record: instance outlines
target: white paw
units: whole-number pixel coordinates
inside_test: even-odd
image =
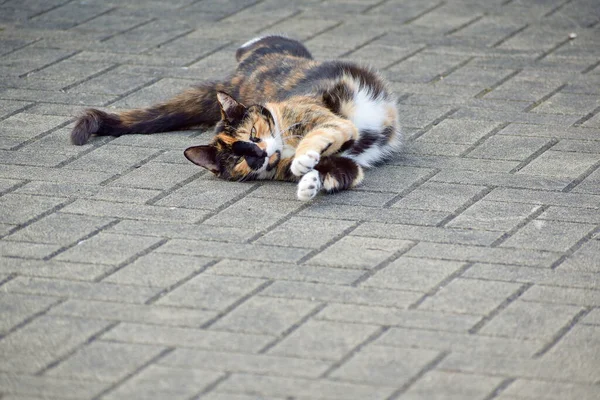
[[[321,182],[319,176],[319,171],[313,170],[306,174],[302,177],[298,184],[297,196],[299,200],[307,201],[315,197],[321,188]]]
[[[295,157],[292,163],[291,167],[291,171],[294,175],[298,176],[302,176],[313,169],[315,165],[319,162],[320,158],[320,154],[318,152],[310,150],[305,154]]]

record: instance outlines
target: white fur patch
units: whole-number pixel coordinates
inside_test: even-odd
[[[257,37],[250,40],[243,44],[241,47],[242,48],[250,47],[250,46],[268,36],[263,36],[261,37]]]
[[[298,199],[303,201],[307,201],[312,199],[317,195],[321,188],[321,183],[318,171],[312,170],[306,174],[302,177],[298,184],[297,195]]]
[[[320,158],[320,154],[316,151],[310,150],[305,154],[295,157],[291,165],[291,170],[293,174],[297,176],[301,176],[307,173],[313,169],[315,165],[319,162]]]
[[[354,115],[350,118],[359,130],[379,130],[383,128],[387,109],[385,100],[378,99],[374,99],[369,91],[363,89],[355,92],[354,96],[355,110]]]

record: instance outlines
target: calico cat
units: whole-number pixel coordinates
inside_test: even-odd
[[[363,167],[371,167],[383,161],[400,147],[401,137],[395,98],[379,75],[371,70],[349,62],[338,61],[318,62],[300,42],[281,36],[266,36],[246,42],[236,52],[237,70],[224,81],[203,83],[161,104],[115,114],[90,108],[79,118],[71,134],[72,143],[79,145],[86,143],[91,135],[119,135],[135,133],[146,134],[186,129],[201,125],[216,124],[212,144],[187,148],[183,154],[192,162],[209,170],[220,178],[238,181],[257,179],[272,179],[298,182],[297,198],[308,201],[321,191],[334,192],[354,187],[363,180]]]

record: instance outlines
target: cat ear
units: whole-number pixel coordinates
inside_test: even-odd
[[[185,157],[190,161],[195,164],[207,169],[215,174],[219,174],[219,170],[216,157],[217,153],[216,147],[211,145],[203,145],[201,146],[196,146],[187,148],[184,152]]]
[[[237,101],[225,92],[217,91],[217,99],[219,103],[221,110],[222,118],[228,121],[228,122],[232,122],[241,120],[246,112],[246,107],[242,104]]]

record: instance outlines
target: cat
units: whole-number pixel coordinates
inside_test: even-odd
[[[187,148],[184,153],[187,159],[224,179],[239,181],[266,179],[298,182],[297,197],[301,200],[310,200],[320,192],[331,193],[351,188],[361,183],[364,176],[362,168],[380,164],[401,147],[401,132],[395,98],[382,78],[371,69],[346,61],[315,61],[304,44],[278,34],[251,39],[236,51],[237,69],[224,81],[202,83],[161,104],[115,114],[89,108],[76,122],[71,134],[72,144],[83,145],[93,135],[146,134],[187,129],[207,124],[215,125],[215,135],[210,144]]]

